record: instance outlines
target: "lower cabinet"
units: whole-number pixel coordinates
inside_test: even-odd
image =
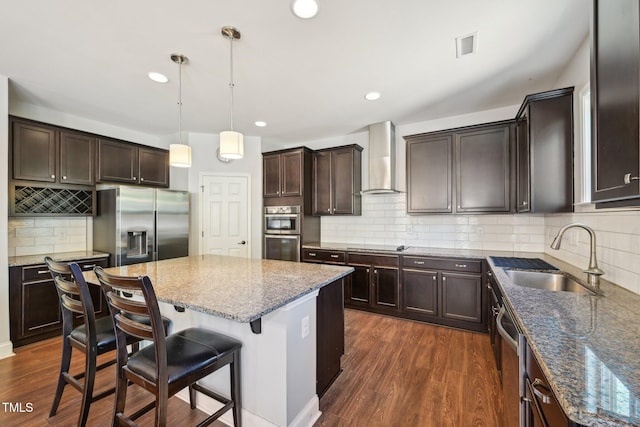
[[[10,267],[9,271],[10,337],[14,347],[20,346],[56,336],[61,333],[62,322],[57,293],[54,283],[48,270],[46,264]],[[100,288],[90,284],[90,289],[97,317],[108,315],[108,309]],[[83,270],[89,270],[96,266],[108,267],[108,258],[97,258],[93,259],[85,259],[78,263]],[[82,323],[81,319],[77,317],[77,322]]]
[[[417,320],[423,320],[449,326],[485,332],[482,278],[482,261],[476,260],[403,256],[402,283],[402,313],[407,317]]]
[[[317,354],[316,367],[316,394],[321,398],[341,372],[341,357],[344,353],[344,319],[343,288],[344,278],[320,288],[317,300],[317,345],[316,350]]]
[[[559,426],[576,427],[579,426],[568,418],[561,407],[546,378],[540,367],[538,362],[529,345],[527,343],[525,357],[524,392],[523,400],[524,422],[524,427],[534,427]]]
[[[347,253],[347,265],[352,266],[355,270],[347,281],[345,292],[345,305],[351,307],[369,309],[382,312],[389,311],[397,312],[399,308],[399,257],[395,255],[373,255],[358,253]]]

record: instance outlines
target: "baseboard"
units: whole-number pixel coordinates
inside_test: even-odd
[[[319,399],[317,395],[314,395],[311,400],[307,403],[303,409],[289,425],[288,427],[312,427],[321,415],[319,408]],[[242,424],[246,427],[277,427],[276,425],[243,408],[242,410]],[[213,399],[199,393],[197,400],[197,408],[206,413],[211,414],[218,410],[222,405]],[[231,411],[228,411],[219,418],[220,421],[229,426],[233,426],[233,417]],[[184,389],[175,395],[185,402],[189,402],[188,390]]]
[[[11,341],[9,341],[4,343],[0,343],[0,359],[1,359],[9,357],[16,355],[13,351],[13,345]]]

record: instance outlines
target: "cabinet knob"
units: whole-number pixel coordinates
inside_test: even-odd
[[[331,211],[330,207],[328,210],[327,208],[327,212],[331,212]]]
[[[461,209],[461,205],[457,205],[457,209]]]
[[[143,180],[144,182],[144,178],[140,178],[141,183]]]
[[[435,281],[437,280],[437,276],[434,275],[433,278],[434,282]]]
[[[134,177],[133,175],[132,180],[134,180],[135,182],[136,178],[135,175]]]
[[[55,175],[53,173],[50,177],[53,179],[55,179]]]
[[[334,214],[336,210],[336,208],[333,208],[332,211]]]
[[[276,194],[279,195],[280,195],[280,191],[277,191]]]
[[[631,175],[632,174],[628,173],[624,175],[624,183],[626,184],[630,184],[632,180],[633,181],[637,181],[640,180],[640,177],[631,177]]]
[[[445,281],[446,281],[446,277],[443,277],[442,280]]]
[[[523,206],[527,206],[528,205],[527,201],[523,201],[522,204]]]
[[[62,179],[65,180],[67,179],[67,176],[62,176]]]

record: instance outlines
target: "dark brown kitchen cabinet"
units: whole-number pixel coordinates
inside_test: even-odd
[[[344,353],[344,310],[343,295],[344,279],[339,279],[319,289],[316,305],[317,313],[316,332],[317,336],[316,357],[316,393],[321,398],[341,372],[341,357]]]
[[[17,180],[36,181],[54,184],[73,184],[91,186],[95,184],[93,168],[95,140],[91,135],[55,127],[27,120],[12,118],[11,125],[12,179]]]
[[[346,253],[342,251],[315,249],[303,248],[302,253],[302,262],[308,262],[330,264],[344,265],[346,260]]]
[[[303,173],[304,169],[303,156],[303,150],[296,150],[267,155],[263,155],[263,198],[272,197],[301,196],[304,186]]]
[[[511,137],[513,121],[499,122],[453,129],[429,133],[406,136],[407,170],[407,213],[464,213],[509,212],[511,208]]]
[[[455,138],[456,166],[456,212],[463,213],[498,212],[509,212],[510,206],[511,163],[510,154],[510,125],[499,124],[499,125],[466,132],[456,133]]]
[[[550,385],[528,343],[527,342],[524,356],[525,364],[523,405],[524,427],[537,427],[558,426],[577,427],[579,425],[568,419],[551,388]]]
[[[168,151],[141,146],[121,141],[102,138],[98,140],[98,182],[119,182],[123,183],[149,185],[159,187],[169,187],[169,162]]]
[[[516,117],[516,166],[517,170],[516,201],[515,207],[517,212],[550,213],[571,212],[573,208],[573,87],[527,95]]]
[[[613,1],[593,0],[594,7],[591,36],[591,84],[592,132],[592,202],[600,202],[630,200],[629,204],[640,204],[640,124],[638,111],[640,106],[640,7],[637,0],[621,0]]]
[[[483,269],[483,262],[478,260],[455,258],[442,258],[415,256],[402,256],[402,290],[403,294],[401,310],[402,316],[417,320],[421,320],[444,325],[485,332],[486,326],[484,320],[486,308],[483,303],[485,290],[482,285]]]
[[[452,174],[453,166],[452,162],[453,142],[452,135],[440,135],[432,137],[407,138],[406,152],[407,156],[407,213],[452,213]]]
[[[345,290],[345,305],[367,309],[373,311],[385,312],[390,311],[397,312],[399,305],[399,257],[395,255],[371,255],[359,253],[347,253],[347,265],[354,267],[355,271],[351,275]]]
[[[340,147],[315,151],[313,159],[313,215],[361,215],[361,155],[362,147],[355,145],[349,145]]]
[[[45,264],[19,266],[9,267],[9,297],[10,335],[12,343],[16,347],[59,335],[61,331],[61,317],[57,292],[50,274]],[[91,285],[90,289],[97,317],[108,315],[106,303],[99,287]],[[77,262],[83,270],[90,270],[97,266],[108,267],[108,258],[93,258]],[[82,322],[78,318],[77,323]]]

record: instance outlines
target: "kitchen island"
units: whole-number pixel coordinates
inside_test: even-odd
[[[319,400],[316,391],[316,351],[324,326],[317,323],[317,297],[323,288],[339,287],[341,292],[343,278],[354,270],[350,267],[335,266],[209,255],[201,255],[105,269],[108,273],[126,276],[150,276],[163,314],[172,319],[174,332],[193,326],[209,328],[242,340],[242,408],[243,426],[311,426],[319,416]],[[205,378],[205,384],[228,396],[228,370],[222,370]],[[212,401],[199,396],[198,405],[209,414],[219,407]],[[89,282],[98,283],[95,275],[88,271],[85,276]],[[220,420],[232,425],[230,414],[226,414]],[[185,389],[177,395],[187,401],[188,397]]]

